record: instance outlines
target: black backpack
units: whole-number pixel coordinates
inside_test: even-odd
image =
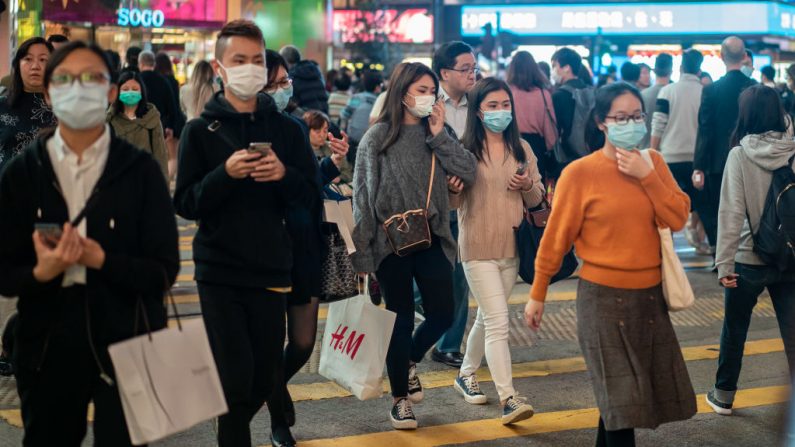
[[[773,171],[772,179],[757,232],[753,235],[754,251],[766,265],[776,267],[780,272],[795,270],[795,172],[793,172],[793,163],[795,156],[793,156],[787,165]]]

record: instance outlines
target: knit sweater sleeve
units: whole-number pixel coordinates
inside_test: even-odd
[[[545,301],[550,280],[560,269],[564,256],[570,251],[573,244],[580,232],[584,218],[585,202],[589,185],[586,180],[589,176],[578,175],[576,162],[563,171],[556,188],[554,203],[550,217],[536,257],[535,266],[535,275],[530,295],[532,299],[541,302]]]
[[[375,135],[381,127],[373,127],[365,135],[359,145],[356,156],[356,160],[353,177],[353,205],[354,227],[352,236],[356,250],[351,257],[353,265],[357,272],[372,272],[376,271],[374,248],[378,223],[375,214],[375,195],[380,174],[377,157],[377,148],[381,146],[375,140],[379,139]]]
[[[746,219],[747,207],[744,190],[744,181],[740,167],[742,162],[738,158],[740,150],[736,149],[729,153],[722,184],[718,217],[718,232],[719,236],[716,249],[716,264],[718,268],[718,277],[723,278],[735,273],[735,257],[739,247],[742,229]]]
[[[435,136],[429,136],[426,141],[433,151],[447,175],[457,176],[462,180],[465,185],[472,185],[475,181],[477,166],[477,160],[474,154],[470,151],[466,149],[460,141],[450,135],[445,128],[440,133]]]
[[[690,197],[680,189],[663,158],[659,152],[650,150],[655,169],[640,182],[652,202],[658,224],[669,228],[673,231],[680,231],[686,225],[690,209]]]

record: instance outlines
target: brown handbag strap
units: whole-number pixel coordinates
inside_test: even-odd
[[[432,154],[432,162],[430,176],[429,184],[426,202],[426,210],[428,210],[430,204],[433,187],[433,182],[435,174],[436,156]]]

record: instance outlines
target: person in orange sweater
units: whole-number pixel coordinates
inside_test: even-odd
[[[528,325],[536,330],[540,327],[550,278],[559,270],[563,258],[574,243],[577,254],[583,261],[577,298],[578,336],[600,412],[597,446],[634,446],[634,428],[655,428],[663,423],[688,419],[696,413],[695,397],[678,341],[669,318],[661,286],[661,250],[658,226],[680,231],[686,223],[690,207],[689,198],[677,185],[662,156],[652,150],[653,170],[637,149],[646,133],[642,98],[635,87],[622,82],[602,87],[597,91],[586,138],[594,152],[570,164],[563,172],[558,184],[552,213],[536,259],[535,278],[525,312]]]

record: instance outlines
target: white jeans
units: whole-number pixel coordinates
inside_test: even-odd
[[[479,367],[485,354],[486,360],[501,401],[516,395],[512,380],[512,366],[509,345],[509,318],[508,301],[517,278],[518,270],[518,258],[464,262],[463,266],[470,289],[478,304],[477,316],[468,338],[466,351],[460,373],[464,377],[475,373]]]

